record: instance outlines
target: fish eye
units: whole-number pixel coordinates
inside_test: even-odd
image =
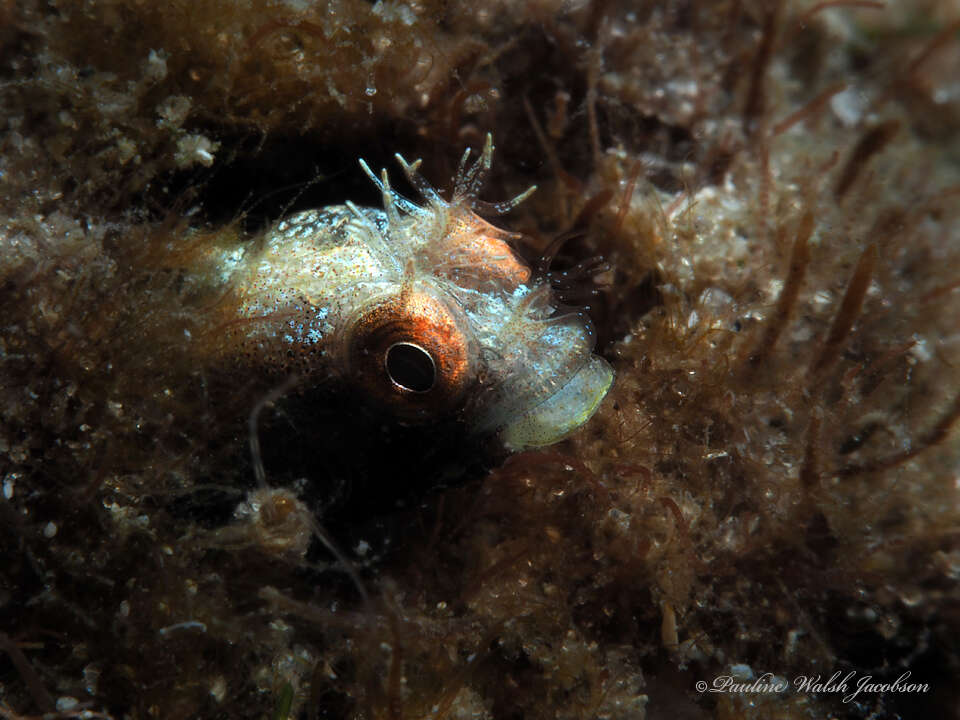
[[[458,410],[469,386],[475,379],[475,347],[463,312],[430,292],[410,290],[382,300],[359,311],[345,338],[346,366],[350,378],[361,392],[400,417],[425,420]]]
[[[430,354],[420,346],[407,342],[399,342],[389,346],[384,359],[385,368],[390,379],[398,388],[416,393],[425,393],[430,391],[434,386],[436,379],[436,366]]]

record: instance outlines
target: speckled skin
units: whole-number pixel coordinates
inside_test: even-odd
[[[451,201],[445,201],[398,155],[406,174],[427,200],[421,207],[391,191],[385,170],[379,179],[360,163],[383,193],[384,210],[343,205],[299,213],[279,223],[254,246],[217,259],[217,271],[229,288],[221,307],[224,315],[217,339],[218,352],[286,372],[297,372],[318,381],[334,374],[348,380],[404,418],[427,419],[449,413],[459,414],[480,433],[503,429],[503,439],[511,449],[551,444],[583,424],[591,417],[613,381],[610,365],[592,353],[595,341],[589,321],[583,313],[559,314],[549,282],[535,278],[507,243],[511,236],[475,215],[477,193],[490,163],[492,144],[489,138],[480,159],[470,167],[464,153]],[[429,354],[435,373],[434,384],[427,392],[414,392],[393,380],[386,368],[385,352],[397,343],[409,343]],[[505,213],[527,194],[491,209]]]

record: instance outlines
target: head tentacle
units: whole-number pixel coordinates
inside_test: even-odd
[[[478,196],[492,166],[492,156],[494,148],[492,135],[488,133],[480,157],[470,166],[469,161],[471,149],[467,148],[459,161],[458,168],[453,180],[453,190],[450,202],[445,201],[438,191],[418,172],[423,160],[419,158],[410,164],[399,152],[395,156],[409,182],[414,186],[427,202],[436,207],[446,208],[460,205],[489,214],[501,215],[510,211],[526,200],[537,188],[536,184],[512,199],[493,203],[480,200]],[[390,214],[389,203],[396,204],[402,211],[410,213],[415,205],[390,189],[386,176],[381,180],[374,175],[365,162],[361,160],[361,165],[368,176],[381,190],[384,195],[384,207]]]

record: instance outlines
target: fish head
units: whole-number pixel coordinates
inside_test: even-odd
[[[378,178],[363,165],[384,196],[384,212],[365,210],[372,242],[389,249],[396,272],[392,286],[380,286],[378,295],[356,305],[346,325],[339,357],[348,378],[365,394],[403,419],[429,420],[454,413],[478,433],[499,432],[507,447],[514,450],[550,445],[576,430],[593,416],[613,382],[613,370],[604,359],[593,353],[596,338],[588,315],[567,309],[558,302],[547,278],[537,278],[510,245],[515,236],[478,216],[479,207],[503,212],[515,206],[531,191],[508,203],[490,207],[475,198],[490,163],[492,144],[490,137],[476,165],[467,166],[465,153],[450,201],[445,200],[416,173],[419,163],[409,164],[397,156],[408,177],[425,198],[425,205],[414,204],[391,189],[385,172]]]

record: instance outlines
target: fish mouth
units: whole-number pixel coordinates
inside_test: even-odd
[[[550,445],[562,439],[582,426],[593,416],[612,385],[614,378],[614,371],[607,361],[596,355],[590,355],[588,360],[557,392],[529,410],[511,420],[501,431],[501,438],[507,448],[513,451]]]

